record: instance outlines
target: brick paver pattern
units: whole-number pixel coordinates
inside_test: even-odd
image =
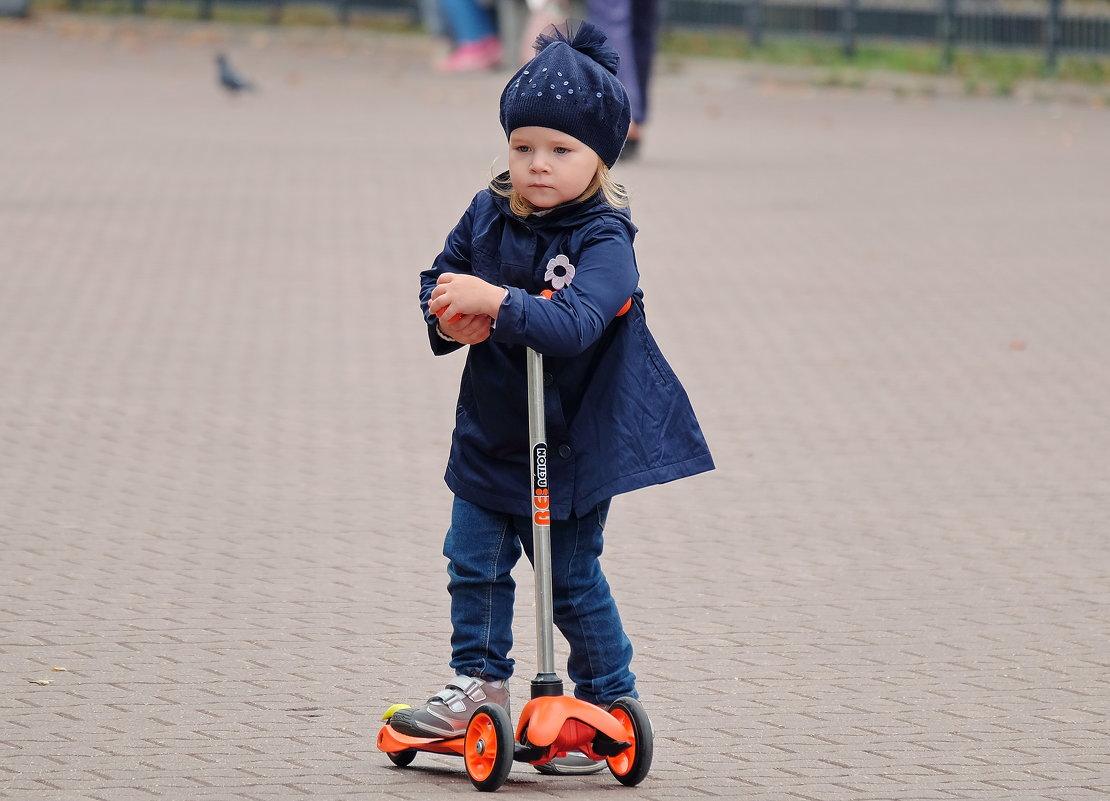
[[[373,748],[380,712],[394,701],[422,701],[446,680],[449,630],[441,542],[451,498],[441,482],[462,356],[431,357],[416,302],[417,277],[505,149],[495,105],[507,75],[437,76],[426,37],[58,18],[0,26],[0,799],[32,800],[470,798],[461,761],[423,755],[401,770]],[[739,67],[662,59],[643,160],[616,168],[633,193],[640,265],[651,324],[693,399],[720,467],[712,474],[618,498],[610,520],[606,566],[634,644],[641,692],[656,726],[656,765],[639,789],[625,792],[610,776],[545,777],[520,764],[500,792],[523,798],[587,798],[613,790],[646,801],[699,798],[901,801],[924,799],[1093,801],[1110,798],[1110,190],[1110,112],[1077,105],[847,91],[753,78]],[[526,562],[518,573],[516,709],[535,670],[532,587]],[[261,91],[233,99],[218,91],[212,58],[222,48]]]

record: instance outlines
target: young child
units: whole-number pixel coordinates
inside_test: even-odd
[[[532,560],[530,460],[526,400],[526,345],[543,354],[551,513],[553,619],[571,647],[567,670],[578,697],[605,707],[622,696],[637,697],[630,645],[600,563],[607,512],[613,495],[711,470],[712,459],[686,394],[648,331],[633,244],[635,232],[624,191],[608,173],[625,142],[630,116],[628,97],[615,76],[618,58],[599,29],[583,22],[577,31],[551,29],[536,40],[537,55],[516,73],[501,94],[500,119],[509,141],[509,168],[474,198],[431,268],[421,273],[421,301],[433,352],[439,356],[468,345],[445,481],[455,496],[446,543],[453,632],[451,667],[457,675],[422,707],[400,710],[390,720],[395,730],[415,736],[461,736],[474,709],[489,700],[509,708],[514,582],[510,572],[523,549]],[[549,300],[539,293],[556,290]]]

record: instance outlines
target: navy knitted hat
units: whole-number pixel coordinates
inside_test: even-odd
[[[500,103],[500,121],[507,137],[517,128],[532,126],[551,128],[572,136],[592,148],[608,167],[612,167],[619,156],[627,135],[630,121],[630,105],[626,91],[616,77],[619,55],[607,44],[605,35],[598,27],[586,22],[568,22],[565,31],[552,26],[537,38],[535,45],[537,55],[515,74],[502,93]]]

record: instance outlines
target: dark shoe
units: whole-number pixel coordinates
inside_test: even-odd
[[[539,773],[547,775],[586,775],[598,773],[606,768],[607,764],[605,760],[592,760],[583,753],[576,751],[571,751],[566,756],[553,759],[546,763],[533,766]]]
[[[626,162],[637,160],[640,155],[640,148],[641,140],[637,138],[635,139],[626,139],[618,160]]]

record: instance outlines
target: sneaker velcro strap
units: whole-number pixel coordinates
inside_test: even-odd
[[[465,710],[466,698],[476,702],[484,701],[487,696],[482,689],[483,681],[472,677],[459,676],[447,683],[444,689],[430,700],[439,701],[455,712],[461,712]]]
[[[472,677],[459,676],[447,684],[447,688],[455,688],[472,700],[477,701],[484,701],[487,696],[483,689],[484,683],[482,680]]]

